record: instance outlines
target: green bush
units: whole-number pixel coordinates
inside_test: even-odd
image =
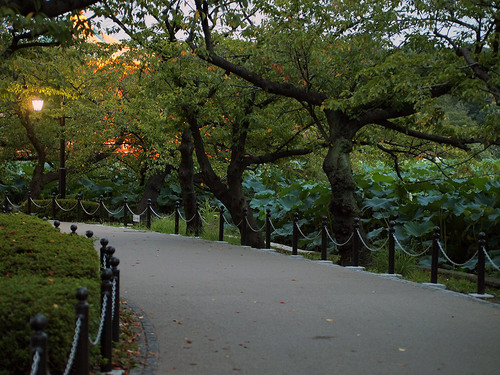
[[[98,256],[92,245],[92,241],[80,236],[74,236],[61,233],[47,222],[22,215],[0,215],[0,260],[0,275],[6,276],[15,275],[32,275],[98,279]]]
[[[78,288],[84,286],[89,290],[90,318],[90,332],[96,332],[99,321],[100,299],[98,271],[99,261],[91,240],[82,237],[62,234],[47,222],[30,216],[19,214],[10,215],[0,214],[0,301],[0,374],[26,374],[31,366],[29,341],[32,333],[29,323],[31,318],[41,312],[49,320],[46,331],[49,336],[48,344],[49,366],[52,374],[62,373],[65,368],[74,333],[75,323],[74,307],[76,302],[75,293]],[[92,360],[97,361],[95,352]]]
[[[99,291],[99,284],[96,280],[61,278],[49,278],[38,276],[15,276],[10,278],[0,278],[0,287],[2,291],[0,298],[0,320],[2,324],[0,339],[0,361],[1,365],[0,374],[5,375],[24,374],[28,373],[31,366],[30,349],[30,337],[33,332],[30,327],[30,319],[37,314],[42,313],[48,319],[48,325],[45,331],[48,335],[48,363],[52,374],[64,372],[73,338],[75,323],[75,316],[74,307],[76,302],[75,293],[78,288],[84,286],[89,290],[89,300],[90,332],[97,332],[98,322],[94,317],[99,317],[100,304]]]

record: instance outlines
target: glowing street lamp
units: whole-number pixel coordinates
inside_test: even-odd
[[[35,112],[39,112],[43,109],[44,101],[43,99],[32,99],[32,103],[33,109]]]

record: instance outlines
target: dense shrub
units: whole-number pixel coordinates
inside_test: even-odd
[[[0,374],[26,374],[30,367],[30,353],[29,342],[32,331],[29,325],[30,318],[39,313],[44,314],[48,320],[47,332],[49,336],[48,350],[49,354],[49,366],[53,375],[64,372],[74,332],[75,322],[74,306],[76,302],[75,293],[77,288],[84,286],[89,290],[90,318],[90,332],[96,332],[99,318],[100,300],[98,271],[99,265],[98,257],[91,241],[82,237],[61,234],[47,222],[22,214],[10,215],[0,214],[0,303]]]
[[[98,258],[90,240],[80,236],[73,236],[61,233],[47,222],[24,215],[0,215],[0,260],[0,275],[4,276],[17,275],[33,275],[97,279],[98,275]]]

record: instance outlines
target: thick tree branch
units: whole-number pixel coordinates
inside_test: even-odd
[[[280,83],[265,79],[264,77],[241,66],[235,64],[223,58],[215,53],[211,32],[208,22],[208,6],[206,1],[196,0],[197,9],[200,13],[202,27],[205,39],[205,44],[208,54],[201,52],[197,54],[200,58],[224,70],[235,74],[247,81],[260,88],[264,91],[273,94],[280,95],[296,99],[300,102],[306,102],[315,105],[321,105],[327,97],[321,93],[308,91],[294,86],[288,83]]]
[[[382,144],[378,143],[377,146],[380,150],[386,153],[393,159],[394,163],[394,168],[397,174],[398,178],[402,181],[403,181],[403,178],[400,171],[399,163],[397,155],[394,154],[393,150],[391,150],[383,146]]]
[[[254,164],[260,164],[271,163],[283,158],[289,157],[293,156],[306,155],[312,152],[312,149],[297,149],[295,150],[286,150],[273,153],[270,153],[258,156],[252,155],[247,155],[245,158],[245,164],[248,166]]]
[[[420,139],[431,141],[436,143],[449,145],[469,152],[470,149],[468,145],[481,143],[485,144],[489,144],[500,145],[500,140],[490,140],[473,138],[467,139],[460,139],[449,137],[442,136],[434,134],[425,133],[410,129],[406,128],[388,120],[382,120],[374,123],[385,128],[390,129],[409,136]]]
[[[51,18],[56,17],[68,12],[85,8],[97,3],[102,0],[37,0],[0,0],[0,7],[8,8],[13,10],[24,16],[31,14],[37,14],[42,13]]]
[[[476,61],[474,59],[470,51],[467,47],[463,47],[456,50],[456,54],[464,58],[466,62],[470,65],[476,77],[485,83],[489,91],[495,98],[497,105],[500,105],[500,88],[496,86],[492,83],[491,77],[488,72],[488,69],[484,67]]]

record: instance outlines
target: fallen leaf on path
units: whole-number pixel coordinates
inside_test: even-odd
[[[407,350],[403,348],[399,348],[400,353],[401,352],[405,352]]]
[[[328,322],[332,322],[335,320],[333,319],[329,318],[325,320]]]

